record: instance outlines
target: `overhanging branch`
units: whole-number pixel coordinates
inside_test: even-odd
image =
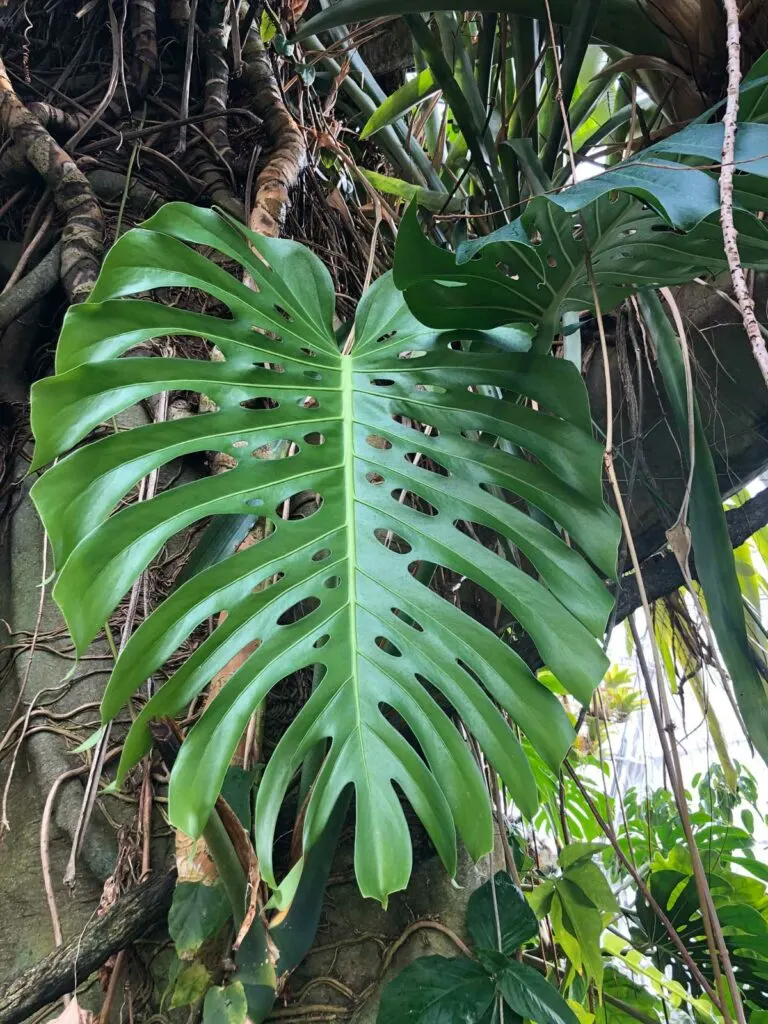
[[[768,523],[768,488],[739,507],[728,511],[726,517],[729,536],[733,549],[738,548],[756,532]],[[648,558],[641,566],[649,602],[653,602],[670,594],[684,585],[683,577],[674,555],[668,550],[661,554]],[[632,572],[622,577],[617,588],[617,603],[615,624],[620,623],[641,605],[637,582]],[[690,567],[692,578],[698,580],[695,563],[692,557]]]

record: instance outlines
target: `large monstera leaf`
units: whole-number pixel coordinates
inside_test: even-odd
[[[32,491],[49,535],[58,571],[54,592],[81,655],[142,571],[174,535],[204,517],[251,512],[263,518],[263,540],[193,575],[140,625],[118,659],[102,704],[108,721],[210,615],[220,624],[142,708],[125,741],[118,774],[121,779],[151,746],[150,722],[179,713],[246,644],[252,652],[189,731],[171,775],[169,811],[173,824],[193,836],[202,832],[248,718],[279,681],[303,669],[314,672],[314,690],[271,756],[259,789],[254,825],[262,875],[275,884],[272,849],[278,811],[292,779],[310,752],[326,750],[303,821],[305,850],[317,840],[342,792],[353,786],[356,811],[355,865],[362,893],[382,899],[408,882],[412,851],[401,796],[416,810],[449,871],[454,871],[456,830],[475,858],[492,846],[492,821],[483,779],[451,715],[460,717],[528,815],[538,803],[533,773],[509,721],[521,728],[542,758],[556,767],[573,738],[567,713],[503,640],[428,585],[433,569],[469,578],[495,598],[533,640],[546,664],[577,699],[586,703],[608,664],[598,643],[612,603],[601,577],[614,575],[618,524],[602,502],[600,446],[592,439],[585,391],[577,370],[566,362],[529,353],[530,331],[508,327],[492,334],[435,332],[416,321],[385,274],[359,304],[350,354],[343,353],[333,332],[334,294],[331,278],[316,257],[297,243],[258,236],[210,211],[172,203],[112,248],[90,301],[67,312],[54,376],[35,385],[32,417],[37,444],[34,469],[59,458],[128,406],[162,391],[197,391],[213,399],[219,411],[123,430],[79,448],[45,472]],[[202,450],[225,453],[237,461],[231,470],[173,487],[146,501],[117,507],[144,476],[173,459]],[[223,362],[124,355],[146,339],[176,335],[203,338],[219,348]],[[224,314],[198,313],[131,296],[160,288],[196,288],[224,306]],[[247,286],[221,266],[225,259],[240,264],[254,285]]]

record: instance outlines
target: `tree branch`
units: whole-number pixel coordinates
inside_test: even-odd
[[[725,513],[731,546],[737,548],[756,532],[768,523],[768,488],[740,506]],[[683,577],[674,555],[670,551],[651,557],[642,564],[643,577],[649,601],[654,601],[668,595],[684,585]],[[622,577],[617,588],[617,603],[615,624],[619,623],[641,605],[636,578],[631,573]],[[698,580],[695,563],[691,557],[691,575],[694,580]]]
[[[135,940],[166,919],[175,885],[176,871],[155,875],[122,896],[108,913],[91,921],[79,936],[67,945],[59,947],[28,970],[0,989],[0,1024],[19,1024],[35,1012],[75,989],[77,984],[85,980],[114,953],[125,948]]]

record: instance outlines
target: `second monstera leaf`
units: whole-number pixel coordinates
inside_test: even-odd
[[[385,274],[359,304],[349,354],[336,343],[332,280],[318,259],[299,244],[260,237],[210,211],[173,203],[115,244],[89,302],[69,310],[60,340],[56,375],[34,386],[35,469],[62,455],[126,407],[162,391],[200,391],[216,403],[219,411],[117,432],[66,455],[37,482],[32,493],[53,545],[58,574],[54,592],[81,655],[136,579],[171,537],[206,516],[251,513],[263,518],[263,540],[192,576],[140,625],[116,663],[102,706],[107,721],[207,618],[224,613],[218,626],[146,704],[127,735],[119,770],[120,779],[149,750],[151,721],[182,712],[220,669],[249,644],[252,652],[188,733],[172,773],[169,812],[175,826],[197,836],[207,821],[230,760],[253,711],[280,680],[302,670],[314,671],[314,691],[281,740],[259,786],[254,828],[262,875],[275,884],[272,850],[277,817],[288,786],[310,752],[326,751],[302,825],[305,850],[317,840],[344,789],[355,788],[357,875],[362,893],[382,899],[408,882],[412,850],[400,796],[412,804],[450,872],[456,861],[456,830],[475,858],[492,846],[492,819],[483,779],[451,714],[452,708],[528,815],[537,807],[535,779],[507,715],[552,767],[562,759],[573,736],[564,708],[502,639],[427,585],[434,572],[467,578],[488,592],[532,638],[547,665],[578,700],[586,703],[608,664],[598,644],[612,603],[601,577],[614,573],[619,526],[601,499],[601,448],[592,438],[585,390],[577,370],[567,362],[529,354],[529,332],[509,327],[490,334],[436,332],[418,324]],[[232,470],[170,488],[148,501],[117,507],[144,476],[175,458],[199,451],[225,452],[236,462]],[[194,336],[216,345],[224,361],[125,356],[137,344],[162,336]],[[129,297],[159,288],[195,289],[221,305],[221,316]],[[249,287],[221,266],[225,260],[238,263],[252,280]],[[551,528],[528,513],[534,506],[557,526]]]

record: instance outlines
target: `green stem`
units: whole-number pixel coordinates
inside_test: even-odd
[[[480,136],[477,131],[472,110],[443,53],[440,44],[420,15],[405,14],[404,18],[417,44],[423,53],[436,81],[443,91],[443,96],[451,110],[471,152],[476,171],[486,192],[487,200],[495,209],[502,208],[502,203],[492,177],[489,156]]]
[[[239,928],[243,921],[247,902],[247,878],[233,845],[217,811],[214,809],[203,831],[203,838],[213,860],[231,905],[236,926]]]

